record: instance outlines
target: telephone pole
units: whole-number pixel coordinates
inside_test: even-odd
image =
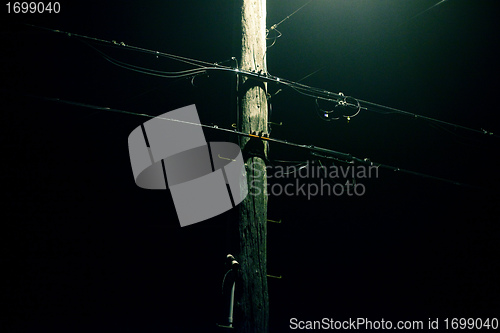
[[[238,332],[251,333],[264,333],[269,331],[269,302],[267,276],[267,261],[266,257],[267,247],[267,180],[265,160],[267,156],[267,144],[261,140],[241,137],[240,142],[240,147],[243,153],[247,175],[248,195],[244,201],[239,205],[239,219],[237,227],[236,257],[240,264],[238,275],[236,291],[235,326]],[[241,43],[239,47],[239,68],[243,70],[266,73],[266,0],[237,0],[241,11]],[[263,82],[249,79],[243,76],[239,80],[237,92],[238,96],[238,125],[240,130],[246,133],[253,133],[266,134],[268,130],[267,119],[268,115],[267,94],[267,85]]]

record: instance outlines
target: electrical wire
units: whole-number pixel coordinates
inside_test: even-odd
[[[336,182],[332,180],[329,176],[327,171],[327,167],[323,165],[323,164],[319,158],[318,161],[317,159],[319,166],[320,164],[320,169],[324,171],[324,179],[331,184],[335,185],[337,184],[341,184],[340,182]],[[352,180],[352,184],[349,183],[349,180],[347,180],[346,186],[354,186],[356,185],[356,181],[354,177]]]
[[[311,0],[309,1],[303,5],[286,17],[279,22],[273,25],[269,30],[274,30],[281,24],[287,20],[292,16],[301,10],[305,7],[310,3],[313,1]]]
[[[39,29],[47,30],[48,31],[65,35],[69,37],[75,37],[101,43],[120,48],[143,53],[150,54],[154,55],[158,57],[163,57],[181,62],[200,67],[205,67],[207,66],[212,67],[214,66],[224,68],[230,68],[230,67],[218,65],[208,62],[171,54],[164,52],[156,51],[134,46],[128,45],[123,42],[118,42],[114,40],[110,41],[98,38],[58,30],[25,23],[25,25]]]
[[[483,188],[440,177],[430,175],[381,163],[376,163],[367,158],[362,159],[349,154],[311,145],[293,143],[286,140],[271,138],[267,136],[242,132],[235,129],[233,130],[220,127],[213,125],[209,125],[197,123],[164,117],[106,107],[54,98],[24,94],[21,96],[70,105],[102,111],[118,113],[142,117],[152,118],[206,128],[212,130],[228,133],[239,136],[252,138],[274,143],[288,146],[299,149],[304,149],[317,156],[319,154],[350,163],[356,163],[368,166],[374,166],[393,171],[412,175],[434,180],[460,186],[483,190]]]
[[[280,172],[280,175],[289,175],[301,170],[304,168],[309,166],[309,161],[287,161],[283,160],[271,159],[272,160],[267,160],[274,166],[279,166],[275,163],[286,164],[293,164],[291,165],[287,165],[285,169],[291,168],[291,171],[284,172]]]
[[[267,50],[268,49],[275,45],[276,42],[278,38],[279,38],[283,35],[282,34],[279,30],[275,29],[273,29],[274,35],[271,37],[270,38],[268,37],[270,32],[268,29],[266,32],[266,40],[273,40],[272,44],[268,46],[267,45]]]
[[[416,14],[409,19],[408,19],[406,23],[420,16],[436,7],[440,5],[446,1],[448,0],[442,0],[424,10]]]
[[[342,160],[331,156],[327,156],[313,152],[312,151],[311,155],[318,157],[318,158],[332,160],[340,163],[349,164],[354,164],[354,162],[352,161]],[[321,164],[321,160],[319,159],[318,160]]]
[[[300,165],[304,163],[304,161],[300,161],[286,160],[272,159],[271,161],[273,162],[287,164],[291,164]]]
[[[410,22],[416,18],[426,13],[436,7],[449,0],[441,0],[429,7],[424,10],[423,10],[401,23],[396,27],[396,30],[401,29],[401,26],[402,27]],[[348,52],[340,56],[341,59],[349,56],[354,53],[358,52],[361,48],[365,47],[367,45],[361,44]],[[326,68],[329,65],[325,65],[319,70]]]
[[[97,48],[85,41],[82,41],[84,44],[93,49],[97,52],[107,61],[118,67],[148,75],[156,76],[166,78],[178,78],[195,76],[199,74],[205,73],[209,69],[213,69],[216,67],[204,67],[174,72],[162,71],[147,68],[130,64],[113,58]]]
[[[310,0],[286,17],[279,22],[275,24],[268,29],[266,29],[266,40],[273,40],[272,44],[266,47],[266,51],[264,53],[263,58],[264,60],[267,54],[267,49],[268,49],[274,46],[278,38],[282,37],[282,33],[278,30],[277,31],[277,27],[296,13],[298,12],[310,3],[313,0]],[[272,30],[274,32],[274,36],[270,38],[268,38],[269,34]]]
[[[310,73],[295,82],[299,83],[304,80],[315,74],[323,69],[325,66],[322,67]],[[272,98],[274,97],[284,90],[285,89],[280,89],[276,91],[270,98]]]
[[[224,275],[222,282],[222,284],[221,289],[223,295],[224,293],[224,287],[226,278],[229,273],[233,271],[233,270],[231,267]]]
[[[358,100],[361,104],[366,106],[366,110],[372,111],[374,108],[378,108],[403,115],[411,117],[415,119],[421,119],[427,121],[432,122],[451,127],[468,131],[493,137],[500,138],[500,136],[493,133],[484,129],[480,129],[480,130],[449,122],[425,116],[410,112],[390,107],[378,104],[371,102],[360,100]]]
[[[185,63],[198,66],[199,72],[194,69],[188,73],[195,74],[199,74],[206,70],[228,71],[238,75],[242,75],[267,82],[271,82],[281,84],[291,88],[301,94],[313,98],[340,103],[348,107],[357,108],[357,112],[351,117],[359,114],[361,110],[371,111],[379,113],[395,113],[411,117],[415,119],[421,119],[429,122],[433,122],[454,128],[481,134],[493,137],[500,138],[500,136],[484,129],[479,130],[472,128],[437,119],[390,107],[379,104],[358,99],[351,97],[354,103],[350,103],[345,100],[345,96],[341,93],[335,93],[322,89],[316,88],[296,82],[269,75],[265,72],[264,74],[240,70],[238,67],[234,68],[179,56],[162,52],[150,50],[138,47],[125,45],[124,43],[118,43],[114,41],[107,41],[102,39],[75,34],[28,24],[29,26],[67,35],[103,43],[109,45],[122,47],[126,49],[164,57]],[[129,65],[124,64],[111,59],[107,59],[117,64],[149,75],[154,75],[163,76],[163,74],[157,73],[153,70],[146,70]],[[181,78],[185,74],[178,74]],[[283,19],[278,25],[284,21]],[[170,77],[166,75],[163,77]]]
[[[338,120],[341,118],[339,117],[330,117],[329,115],[335,111],[333,110],[325,110],[321,108],[318,102],[318,99],[315,99],[317,114],[318,116],[321,120],[330,122],[331,121]]]
[[[332,110],[325,110],[321,108],[318,102],[318,99],[315,99],[316,104],[319,117],[323,120],[327,121],[338,120],[341,118],[339,117],[330,117],[329,114],[334,113],[336,108],[341,109],[352,108],[357,109],[355,113],[350,115],[342,114],[342,117],[347,118],[348,122],[352,118],[356,117],[361,111],[361,107],[359,101],[349,96],[344,96],[344,93],[339,93],[343,98],[336,101],[336,104]],[[351,103],[348,102],[348,98],[354,101]]]
[[[465,126],[410,112],[359,99],[351,97],[356,102],[352,103],[345,102],[345,106],[352,107],[356,107],[358,110],[355,115],[358,115],[361,110],[364,110],[379,113],[388,114],[392,113],[407,116],[415,119],[419,119],[444,125],[454,128],[498,138],[500,138],[500,136],[483,128],[480,130]],[[279,82],[291,88],[301,94],[312,98],[335,102],[339,102],[344,98],[343,94],[330,92],[325,90],[311,87],[295,82],[279,79]]]

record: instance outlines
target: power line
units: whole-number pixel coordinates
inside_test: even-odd
[[[339,93],[335,93],[327,90],[306,85],[261,72],[250,72],[218,64],[171,54],[128,45],[122,42],[120,43],[63,31],[27,24],[29,26],[46,30],[70,36],[98,42],[126,49],[168,58],[177,61],[197,66],[199,68],[180,72],[162,72],[128,64],[115,60],[98,50],[98,52],[115,65],[146,74],[172,78],[198,75],[208,70],[221,71],[227,71],[239,75],[243,75],[257,80],[284,85],[291,88],[301,94],[312,98],[338,103],[336,104],[357,109],[356,115],[362,111],[369,111],[386,114],[398,114],[439,124],[462,130],[493,137],[500,138],[500,136],[482,128],[477,129],[402,110],[359,99]]]
[[[429,7],[419,12],[403,22],[398,25],[397,28],[400,28],[405,25],[412,21],[418,17],[426,13],[436,7],[449,0],[440,0],[440,1]],[[344,58],[358,51],[362,48],[366,46],[367,45],[362,44],[339,57]],[[313,75],[327,67],[329,66],[327,65],[323,65],[323,66],[307,75],[307,77],[309,77]],[[273,40],[273,46],[276,41],[276,39],[277,38],[281,37],[281,32],[280,35],[276,37],[275,38],[274,42]],[[302,79],[298,81],[302,81],[304,79]]]
[[[268,29],[266,29],[266,39],[269,40],[273,40],[272,44],[268,46],[267,46],[265,54],[264,52],[264,57],[265,57],[267,53],[267,49],[268,49],[275,45],[276,42],[278,38],[282,37],[282,33],[277,29],[278,26],[287,20],[292,16],[308,5],[308,4],[312,2],[314,0],[309,1],[287,16],[279,22],[273,25]],[[268,37],[271,30],[274,34],[274,36],[270,37]]]
[[[119,67],[129,70],[137,72],[148,75],[161,77],[166,78],[178,78],[189,77],[200,74],[205,73],[209,69],[215,69],[212,67],[201,67],[193,69],[186,70],[173,72],[165,71],[161,71],[143,67],[134,65],[115,59],[92,45],[83,40],[82,41],[83,43],[97,52],[107,61]]]
[[[408,19],[407,23],[408,22],[420,16],[436,7],[440,5],[446,1],[448,0],[442,0],[424,10],[416,14],[409,19]]]
[[[251,73],[238,71],[243,74],[260,80],[286,85],[301,94],[313,98],[337,103],[341,105],[360,109],[358,110],[370,111],[380,113],[389,114],[393,113],[408,116],[415,119],[419,119],[444,125],[449,126],[453,128],[493,137],[500,138],[500,136],[492,132],[485,129],[477,129],[453,123],[395,108],[363,100],[349,96],[345,96],[341,93],[336,93],[326,90],[309,86],[296,82],[291,81],[274,76],[266,75],[262,75],[259,73]],[[347,102],[347,99],[352,99],[352,103]]]
[[[123,42],[118,42],[114,40],[111,41],[79,34],[57,30],[57,29],[48,28],[25,23],[25,25],[39,29],[47,30],[51,32],[65,35],[69,37],[75,37],[93,41],[121,48],[130,50],[154,55],[159,57],[163,57],[167,58],[199,67],[203,68],[207,66],[213,66],[217,64],[208,62],[180,56],[163,52],[151,50],[135,46],[128,45]],[[217,65],[221,67],[226,67],[224,66]]]
[[[286,17],[279,22],[273,25],[269,30],[269,31],[274,30],[281,24],[287,20],[292,16],[298,12],[306,6],[312,2],[312,0],[309,1],[303,5]]]
[[[356,163],[367,166],[371,166],[388,170],[438,181],[459,186],[477,189],[484,189],[480,187],[440,177],[430,175],[419,172],[393,166],[386,164],[373,162],[368,158],[363,159],[350,154],[312,145],[301,144],[290,142],[286,140],[278,139],[256,133],[247,133],[232,129],[223,128],[216,125],[209,125],[197,123],[164,117],[129,111],[107,107],[98,106],[90,104],[55,98],[24,94],[21,96],[70,105],[107,112],[111,112],[149,118],[154,118],[162,120],[180,123],[204,128],[221,132],[229,133],[241,137],[247,137],[309,151],[314,156],[324,158],[331,158],[348,163]]]

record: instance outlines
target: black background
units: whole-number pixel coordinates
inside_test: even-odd
[[[157,115],[195,102],[202,122],[229,128],[234,121],[234,76],[220,73],[178,80],[147,76],[113,66],[80,39],[20,24],[28,23],[212,62],[220,62],[235,56],[234,43],[238,12],[232,1],[192,1],[83,1],[61,2],[60,14],[7,14],[6,5],[2,10],[1,50],[2,188],[2,303],[7,309],[1,313],[3,332],[186,332],[215,330],[215,322],[222,322],[221,288],[227,244],[225,225],[234,218],[234,211],[189,227],[180,228],[169,191],[146,191],[135,186],[128,157],[127,136],[147,119],[32,98],[29,94]],[[498,158],[499,140],[398,115],[364,112],[350,121],[324,122],[316,116],[314,100],[286,88],[272,99],[272,121],[284,123],[273,127],[272,137],[348,152],[356,156],[482,187],[474,189],[382,170],[377,179],[362,180],[367,192],[363,197],[269,197],[269,218],[283,223],[269,225],[268,274],[284,276],[281,280],[269,279],[271,326],[274,332],[287,331],[291,316],[303,320],[366,318],[373,320],[422,320],[427,323],[428,318],[497,316],[500,312]],[[474,128],[499,132],[496,84],[499,69],[497,7],[494,1],[446,1],[425,12],[438,1],[337,1],[315,0],[277,28],[284,34],[267,53],[269,73],[295,81],[321,68],[302,83]],[[116,58],[141,66],[170,71],[183,70],[191,67],[164,59],[91,43]],[[280,21],[306,2],[302,1],[268,1],[267,27]],[[309,156],[291,149],[271,145],[272,159],[305,160]],[[236,139],[216,132],[204,131],[208,141]],[[270,94],[282,88],[269,84]]]

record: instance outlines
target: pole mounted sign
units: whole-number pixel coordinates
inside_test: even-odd
[[[247,179],[242,154],[238,145],[228,142],[206,142],[196,108],[194,104],[158,116],[146,122],[132,131],[128,138],[129,153],[134,178],[137,185],[145,189],[170,189],[181,227],[200,222],[226,212],[244,200],[248,193]]]

